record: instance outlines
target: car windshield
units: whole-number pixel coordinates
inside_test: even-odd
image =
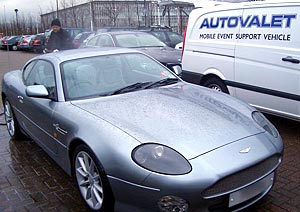
[[[129,34],[118,34],[114,36],[117,42],[119,47],[140,48],[138,47],[162,47],[166,46],[166,45],[154,36],[150,34],[144,33],[135,33],[137,34],[132,33]]]
[[[156,61],[141,53],[126,53],[122,54],[118,54],[84,58],[68,61],[61,64],[61,72],[65,96],[66,100],[82,99],[103,96],[114,95],[127,92],[131,92],[143,89],[150,89],[156,87],[167,85],[175,83],[179,80],[173,73]]]

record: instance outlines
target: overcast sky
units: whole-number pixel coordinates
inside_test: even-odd
[[[56,8],[56,0],[0,0],[0,18],[3,18],[4,14],[4,10],[5,11],[6,17],[7,19],[14,18],[16,14],[14,10],[18,8],[18,15],[23,15],[27,16],[28,15],[39,16],[42,9],[42,13],[46,13],[51,11],[51,8]],[[79,2],[77,3],[83,2],[87,2],[83,0],[73,0],[75,2]],[[58,0],[59,3],[62,0]]]

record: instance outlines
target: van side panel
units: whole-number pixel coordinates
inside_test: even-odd
[[[189,18],[188,29],[186,33],[185,47],[182,60],[183,60],[182,66],[183,70],[183,79],[185,79],[185,75],[190,72],[202,75],[203,73],[208,74],[214,74],[220,72],[225,79],[234,79],[234,59],[235,43],[234,34],[238,33],[238,26],[229,28],[230,30],[226,27],[228,22],[225,19],[232,15],[237,17],[242,15],[242,10],[238,9],[219,12],[220,11],[212,12],[207,12],[202,8],[193,10]],[[217,18],[221,13],[223,17]],[[193,82],[198,84],[201,82]],[[233,26],[236,23],[232,22]],[[221,78],[223,77],[219,76],[217,77]]]
[[[289,6],[272,6],[265,8],[248,8],[244,9],[243,20],[251,19],[253,24],[241,28],[238,36],[235,55],[235,80],[228,83],[234,87],[238,87],[235,92],[237,97],[267,112],[276,113],[293,118],[300,119],[300,64],[287,61],[283,61],[283,58],[300,60],[300,6],[294,5]],[[253,17],[256,17],[255,21]]]

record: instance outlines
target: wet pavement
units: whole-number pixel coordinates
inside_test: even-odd
[[[88,211],[81,198],[71,178],[39,147],[34,142],[29,139],[25,139],[21,141],[11,140],[6,130],[6,126],[0,125],[0,212],[9,211]],[[244,211],[247,212],[300,212],[300,123],[272,116],[267,116],[270,120],[278,129],[283,139],[285,147],[283,162],[277,172],[277,180],[275,185],[269,194],[254,206]],[[14,58],[9,68],[13,69],[21,67],[24,62],[36,55],[31,53],[13,52],[9,56]],[[7,62],[3,57],[7,57],[6,52],[0,51],[0,72],[1,80],[3,74],[9,69]],[[0,118],[0,123],[4,124],[3,115]],[[4,112],[1,101],[0,113]]]

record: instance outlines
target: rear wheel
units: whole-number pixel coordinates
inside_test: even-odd
[[[113,203],[114,201],[111,189],[108,182],[106,175],[102,166],[96,157],[93,153],[87,146],[83,145],[78,145],[80,146],[76,147],[73,159],[73,175],[75,179],[76,183],[81,195],[85,202],[92,211],[97,211],[102,212],[113,211]]]
[[[18,45],[13,45],[12,48],[13,51],[16,51],[18,49],[17,46]]]
[[[23,138],[23,135],[21,131],[18,123],[15,117],[11,106],[9,102],[6,97],[6,99],[4,101],[4,113],[7,129],[9,133],[12,138],[17,140]]]
[[[214,77],[208,79],[202,84],[206,87],[213,89],[217,91],[222,92],[229,94],[228,88],[227,88],[225,84],[221,79]]]

